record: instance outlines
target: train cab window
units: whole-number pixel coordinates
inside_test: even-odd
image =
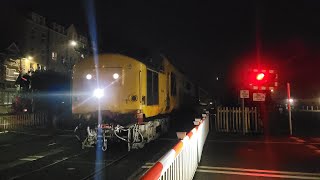
[[[152,70],[147,70],[147,105],[155,105],[159,104],[159,82],[158,73],[156,72],[150,71]]]
[[[171,80],[170,78],[171,82],[170,80],[171,84],[171,96],[176,96],[177,94],[176,78],[175,74],[171,72]]]

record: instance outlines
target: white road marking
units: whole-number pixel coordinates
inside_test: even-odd
[[[55,143],[52,143],[50,144],[47,145],[50,146],[57,144]]]
[[[0,147],[8,147],[13,145],[11,144],[2,144],[4,145],[0,145]]]
[[[158,140],[172,141],[178,141],[177,137],[176,139],[172,138],[159,138]]]
[[[259,169],[250,169],[238,168],[220,167],[202,166],[198,166],[197,172],[209,173],[216,174],[224,174],[241,175],[245,176],[266,177],[282,178],[303,179],[308,179],[312,180],[315,179],[319,180],[320,178],[320,173],[308,173],[304,172],[284,171],[265,170]],[[154,163],[145,163],[147,164],[141,167],[143,169],[150,169]]]
[[[209,170],[201,169],[197,169],[196,172],[200,172],[216,174],[226,174],[239,175],[248,176],[261,177],[265,177],[282,178],[300,179],[316,180],[319,180],[320,176],[316,177],[308,176],[290,175],[272,174],[256,173],[231,171],[215,170]]]
[[[11,178],[10,179],[10,180],[14,180],[22,177],[32,173],[37,172],[49,167],[57,164],[64,161],[69,159],[72,158],[79,156],[85,153],[90,152],[88,151],[84,151],[82,152],[81,152],[77,154],[67,157],[62,158],[61,160],[55,161],[52,163],[41,167],[41,168],[34,170],[33,171],[24,173]]]
[[[18,134],[21,134],[33,136],[45,137],[49,137],[49,135],[43,134],[38,134],[26,132],[12,131],[10,131],[10,132]]]
[[[224,167],[220,167],[204,166],[198,166],[198,169],[207,169],[220,170],[237,171],[247,172],[264,173],[282,174],[299,175],[317,176],[319,176],[320,178],[320,173],[309,173],[303,172],[285,171],[279,171],[271,170],[255,169],[237,168]]]
[[[305,143],[306,141],[296,137],[289,137],[292,139],[296,141],[301,143]]]
[[[140,167],[143,169],[149,169],[153,166],[149,165],[150,166],[147,165]]]
[[[146,163],[144,164],[146,165],[154,165],[155,163],[148,162]]]
[[[305,146],[309,148],[313,150],[319,149],[315,146],[313,145],[308,144],[310,145],[307,145]]]
[[[312,140],[320,143],[320,138],[311,138]]]
[[[65,151],[61,148],[57,148],[59,149],[54,149],[50,151],[43,152],[35,155],[28,156],[24,158],[22,158],[13,162],[9,163],[2,167],[3,166],[0,166],[0,170],[11,168],[25,163],[31,161],[35,161],[44,157],[59,153]]]
[[[207,142],[218,143],[254,143],[269,144],[304,144],[301,142],[296,142],[280,141],[242,141],[226,140],[207,140]]]

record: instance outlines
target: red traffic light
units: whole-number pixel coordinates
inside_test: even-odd
[[[256,79],[259,81],[263,80],[264,76],[265,77],[264,73],[259,73],[258,75],[257,73]]]

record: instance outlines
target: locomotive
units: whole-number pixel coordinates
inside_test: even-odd
[[[167,57],[161,56],[157,62],[150,60],[144,62],[135,58],[121,54],[109,53],[99,55],[95,57],[89,57],[78,63],[73,67],[72,86],[72,111],[74,119],[80,120],[86,129],[85,136],[79,138],[82,142],[82,148],[90,147],[101,142],[102,150],[106,151],[109,142],[125,141],[128,145],[128,150],[133,149],[142,148],[144,144],[149,142],[168,130],[169,121],[168,114],[184,105],[192,104],[196,98],[197,90],[196,86],[179,71],[174,66]],[[78,126],[75,131],[77,131],[80,126]]]

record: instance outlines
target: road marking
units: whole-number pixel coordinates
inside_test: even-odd
[[[154,163],[149,162],[145,163],[145,165],[149,165],[153,166],[155,163]]]
[[[200,166],[198,166],[197,172],[211,173],[216,174],[226,174],[241,175],[245,176],[266,177],[282,178],[303,179],[308,179],[312,180],[315,179],[319,180],[320,178],[320,173],[309,173],[301,172],[281,171],[268,170],[254,169],[235,168],[221,167]],[[147,163],[151,165],[145,165],[140,168],[146,169],[150,169],[154,163]]]
[[[304,172],[286,171],[279,171],[271,170],[255,169],[237,168],[224,167],[220,167],[204,166],[198,166],[198,168],[203,169],[223,170],[234,171],[250,172],[261,173],[265,173],[282,174],[299,175],[317,176],[320,176],[320,173],[308,173]]]
[[[280,141],[241,141],[225,140],[207,140],[208,142],[217,143],[254,143],[269,144],[304,144],[301,142],[296,142]]]
[[[149,169],[153,166],[151,165],[147,166],[149,165],[145,165],[140,167],[143,169]]]
[[[21,134],[33,136],[45,137],[49,137],[49,135],[42,134],[38,134],[25,132],[14,131],[10,131],[10,132],[18,134]]]
[[[320,138],[311,138],[313,141],[320,142]]]
[[[68,134],[64,135],[58,135],[56,136],[63,137],[75,137],[75,135],[71,134],[68,135]]]
[[[282,178],[300,179],[316,180],[319,180],[320,176],[316,177],[308,176],[289,175],[273,174],[256,173],[233,171],[229,171],[217,170],[213,170],[197,169],[196,172],[200,172],[216,174],[226,174],[239,175],[248,176],[261,177],[265,177]]]
[[[38,154],[25,157],[10,163],[9,163],[2,167],[0,165],[0,170],[11,168],[22,164],[27,163],[25,162],[35,161],[44,157],[56,154],[61,152],[64,151],[62,148],[57,148],[59,149],[55,149],[50,151],[43,152]]]
[[[307,145],[305,146],[309,148],[313,150],[319,149],[315,146],[313,145],[308,144],[310,145]]]
[[[160,138],[157,140],[170,141],[180,141],[178,139],[170,138]]]
[[[50,146],[57,144],[55,143],[52,143],[50,144],[47,145]]]
[[[14,180],[30,174],[40,171],[44,169],[55,165],[59,163],[72,158],[77,157],[90,151],[84,151],[82,152],[81,152],[77,154],[62,158],[61,160],[55,161],[52,163],[41,167],[41,168],[34,170],[30,172],[24,173],[19,175],[13,176],[15,177],[10,178],[10,180]]]
[[[4,145],[0,145],[0,147],[8,147],[13,145],[11,144],[2,144]]]
[[[302,143],[304,143],[307,142],[297,137],[289,137],[292,139],[296,141]]]

